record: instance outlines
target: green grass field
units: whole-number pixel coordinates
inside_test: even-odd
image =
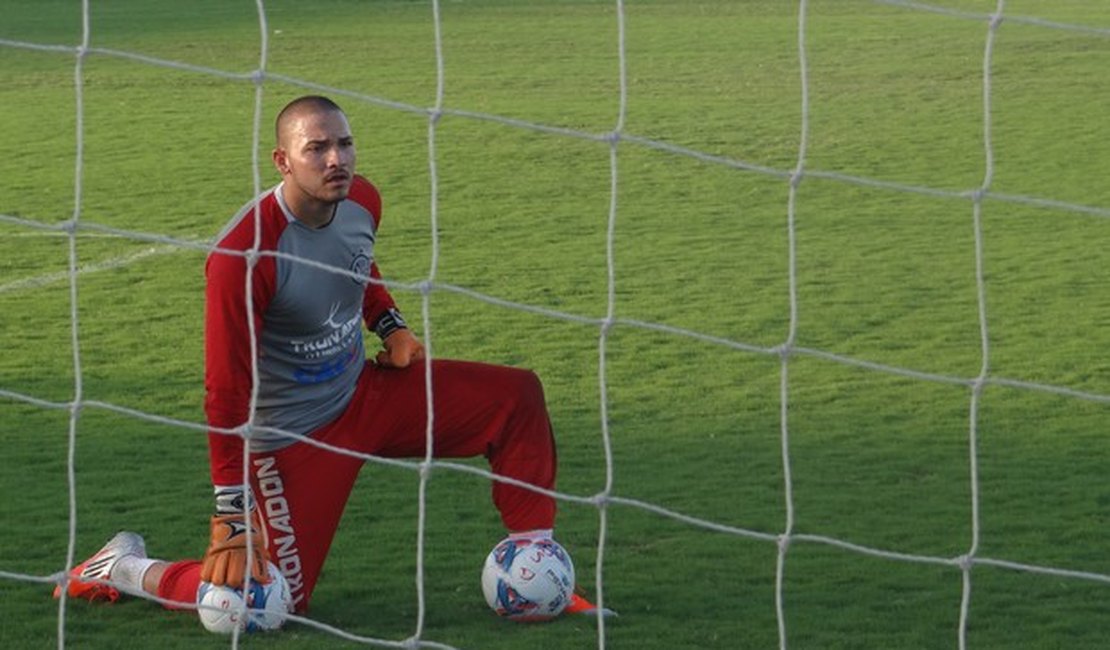
[[[1094,213],[987,198],[981,207],[990,376],[1083,392],[1091,399],[990,383],[976,418],[980,557],[1103,576],[1079,580],[977,564],[971,572],[968,648],[1103,648],[1110,635],[1109,483],[1110,293],[1103,278],[1110,263],[1110,142],[1106,72],[1110,67],[1110,5],[1100,0],[1009,0],[1005,13],[1104,30],[1084,33],[1007,20],[998,29],[992,68],[993,192],[1088,206]],[[984,183],[983,66],[987,22],[857,0],[810,0],[807,24],[810,124],[806,169],[949,193],[942,197],[810,175],[799,185],[796,214],[797,346],[863,362],[956,378],[975,378],[982,365],[972,201],[956,196]],[[765,349],[786,342],[790,326],[787,179],[624,142],[618,146],[618,207],[614,238],[617,324],[607,342],[606,369],[614,495],[759,534],[780,535],[787,523],[778,357],[627,324],[639,320]],[[10,220],[57,224],[74,216],[75,105],[73,53],[0,47],[0,291],[0,389],[23,397],[0,397],[0,573],[45,578],[64,569],[69,531],[68,412],[30,403],[73,401],[75,388],[67,237]],[[603,564],[606,602],[622,614],[599,633],[591,619],[522,626],[498,620],[486,607],[477,581],[482,559],[502,533],[483,478],[439,469],[428,484],[425,640],[471,649],[778,648],[775,543],[701,528],[628,505],[609,507]],[[971,389],[795,354],[789,360],[788,424],[794,531],[897,553],[953,559],[972,550]],[[592,320],[606,316],[609,144],[447,113],[437,124],[439,284]],[[93,52],[85,59],[81,223],[206,243],[252,194],[253,83]],[[787,173],[796,166],[802,118],[796,2],[784,0],[626,0],[627,134]],[[363,172],[381,187],[386,206],[378,259],[388,279],[407,285],[427,279],[432,260],[427,116],[361,100],[368,96],[425,108],[436,103],[436,53],[430,1],[267,1],[268,72],[332,88],[352,119]],[[445,107],[600,135],[615,129],[620,104],[616,4],[610,0],[447,0],[441,3]],[[201,425],[203,251],[82,228],[77,233],[80,384],[84,399]],[[202,554],[211,504],[205,434],[89,405],[80,412],[74,454],[78,562],[123,527],[144,533],[151,555],[172,559]],[[783,605],[790,648],[956,648],[963,576],[957,567],[895,561],[798,540],[786,555]],[[494,305],[454,291],[436,290],[429,301],[434,354],[532,367],[543,378],[560,443],[560,490],[587,497],[605,489],[597,326]],[[312,619],[360,637],[403,641],[416,630],[417,474],[374,463],[360,478],[313,602]],[[90,0],[91,46],[246,75],[259,66],[260,30],[254,2]],[[105,607],[70,601],[63,623],[68,648],[195,648],[227,645],[186,615],[133,599]],[[0,648],[56,648],[60,613],[46,582],[0,577]],[[75,47],[82,40],[80,2],[59,0],[3,0],[0,39]],[[591,587],[601,526],[597,508],[565,501],[557,531]],[[339,648],[358,644],[300,624],[243,642],[246,647]],[[277,182],[268,162],[272,115],[307,88],[271,78],[263,84],[262,183]],[[946,9],[987,15],[995,0],[933,0]],[[421,323],[421,294],[399,288],[393,294],[414,323]]]

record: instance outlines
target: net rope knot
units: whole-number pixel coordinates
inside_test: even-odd
[[[232,429],[232,431],[238,436],[246,440],[250,440],[253,436],[254,430],[254,426],[249,422],[247,422]]]

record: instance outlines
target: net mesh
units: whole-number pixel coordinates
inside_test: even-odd
[[[66,567],[76,562],[77,494],[75,487],[77,425],[84,411],[99,409],[132,418],[203,433],[206,426],[85,397],[77,292],[79,275],[126,266],[146,256],[182,249],[210,252],[209,243],[169,235],[114,228],[85,217],[82,182],[88,165],[97,164],[85,156],[85,68],[88,57],[110,57],[248,84],[254,88],[252,143],[255,196],[261,195],[263,162],[258,155],[265,123],[264,99],[268,83],[279,83],[383,108],[427,117],[427,159],[430,187],[431,258],[426,276],[417,282],[386,281],[389,287],[421,295],[423,330],[429,363],[436,350],[430,299],[435,292],[449,292],[488,304],[596,328],[601,435],[606,477],[602,491],[586,495],[538,490],[561,500],[596,507],[599,519],[597,560],[592,572],[598,605],[606,605],[604,572],[609,510],[615,506],[634,508],[695,527],[777,545],[775,604],[781,647],[786,648],[790,630],[785,577],[791,546],[807,542],[894,561],[944,566],[959,570],[963,577],[958,634],[959,647],[966,648],[976,566],[991,566],[1063,578],[1110,583],[1110,575],[987,557],[980,554],[980,493],[978,441],[981,399],[987,386],[1001,386],[1103,404],[1110,404],[1110,395],[994,375],[990,364],[991,334],[984,267],[983,205],[988,202],[1010,203],[1102,218],[1110,217],[1110,207],[1078,204],[1047,197],[997,192],[991,187],[994,173],[992,86],[996,37],[1002,25],[1012,23],[1097,38],[1110,37],[1110,30],[1008,14],[1003,0],[998,0],[992,13],[977,13],[917,2],[878,0],[877,4],[982,24],[985,36],[982,57],[982,107],[983,179],[978,186],[960,190],[914,185],[812,168],[807,157],[811,114],[807,20],[810,10],[807,0],[797,2],[797,51],[801,107],[796,165],[789,169],[773,168],[627,132],[628,54],[625,32],[626,6],[621,0],[613,3],[620,98],[611,131],[596,133],[446,106],[444,99],[445,75],[441,3],[431,2],[436,66],[435,103],[431,106],[420,106],[330,86],[268,70],[270,30],[264,1],[256,1],[261,46],[257,70],[240,73],[91,45],[90,0],[82,2],[82,39],[75,47],[0,38],[0,46],[73,57],[76,131],[73,211],[70,219],[53,224],[0,213],[0,222],[26,230],[58,234],[68,241],[67,271],[0,283],[0,292],[28,290],[62,281],[69,282],[73,378],[73,400],[51,401],[11,388],[0,388],[0,397],[38,408],[69,412],[69,536]],[[857,544],[845,539],[796,532],[790,433],[791,368],[802,357],[905,378],[966,388],[969,402],[967,440],[972,521],[970,545],[957,557],[917,555]],[[975,281],[981,349],[979,372],[970,377],[931,373],[798,345],[797,217],[799,198],[813,180],[965,203],[974,229]],[[779,414],[786,517],[781,530],[773,532],[737,527],[613,493],[615,466],[610,432],[608,358],[611,333],[617,328],[635,328],[780,360]],[[606,239],[606,310],[601,318],[513,301],[438,280],[441,246],[438,213],[441,176],[437,146],[442,138],[439,126],[444,116],[499,124],[509,128],[604,144],[608,149],[609,193]],[[780,345],[766,346],[661,323],[621,317],[617,314],[618,269],[615,245],[623,153],[627,147],[643,148],[787,182],[789,332]],[[368,462],[400,467],[419,473],[419,517],[416,547],[417,621],[412,637],[402,642],[358,636],[310,619],[297,620],[344,639],[385,647],[453,647],[425,638],[426,613],[425,542],[427,486],[433,470],[445,470],[513,483],[518,482],[466,464],[434,458],[434,399],[428,374],[427,456],[415,462],[361,456]],[[149,246],[140,252],[105,263],[81,265],[78,255],[79,235],[126,238]],[[63,578],[66,571],[47,576],[0,570],[0,579],[53,583]],[[66,642],[66,600],[59,604],[58,628],[59,646]],[[606,647],[606,620],[598,618],[598,648]],[[249,435],[250,423],[228,435]]]

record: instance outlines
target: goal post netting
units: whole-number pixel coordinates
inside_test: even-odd
[[[1102,73],[1110,63],[1110,12],[1098,2],[843,2],[438,2],[326,3],[323,14],[279,0],[180,6],[83,1],[78,8],[16,3],[10,27],[0,26],[0,121],[10,145],[0,188],[0,430],[7,533],[0,535],[0,614],[0,642],[113,646],[138,625],[186,640],[206,633],[193,620],[133,601],[99,627],[79,602],[49,600],[53,585],[118,529],[142,528],[153,556],[175,559],[201,553],[208,502],[202,360],[203,261],[233,209],[277,182],[268,160],[274,111],[301,93],[328,94],[348,112],[359,148],[359,169],[382,189],[386,205],[379,253],[386,282],[434,358],[463,357],[534,368],[543,379],[560,445],[559,527],[591,598],[622,613],[584,626],[497,627],[477,588],[481,561],[500,535],[484,462],[434,458],[435,396],[429,385],[429,456],[398,462],[369,456],[309,615],[288,625],[314,643],[351,642],[383,647],[659,647],[814,646],[1093,647],[1110,632],[1099,605],[1110,583],[1105,553],[1108,377],[1102,355],[1110,303],[1103,285],[1110,214]]]

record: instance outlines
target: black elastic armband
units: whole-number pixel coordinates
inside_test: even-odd
[[[390,308],[380,317],[374,327],[375,332],[379,338],[383,340],[396,331],[400,329],[407,329],[407,325],[404,319],[398,310],[394,308]]]

